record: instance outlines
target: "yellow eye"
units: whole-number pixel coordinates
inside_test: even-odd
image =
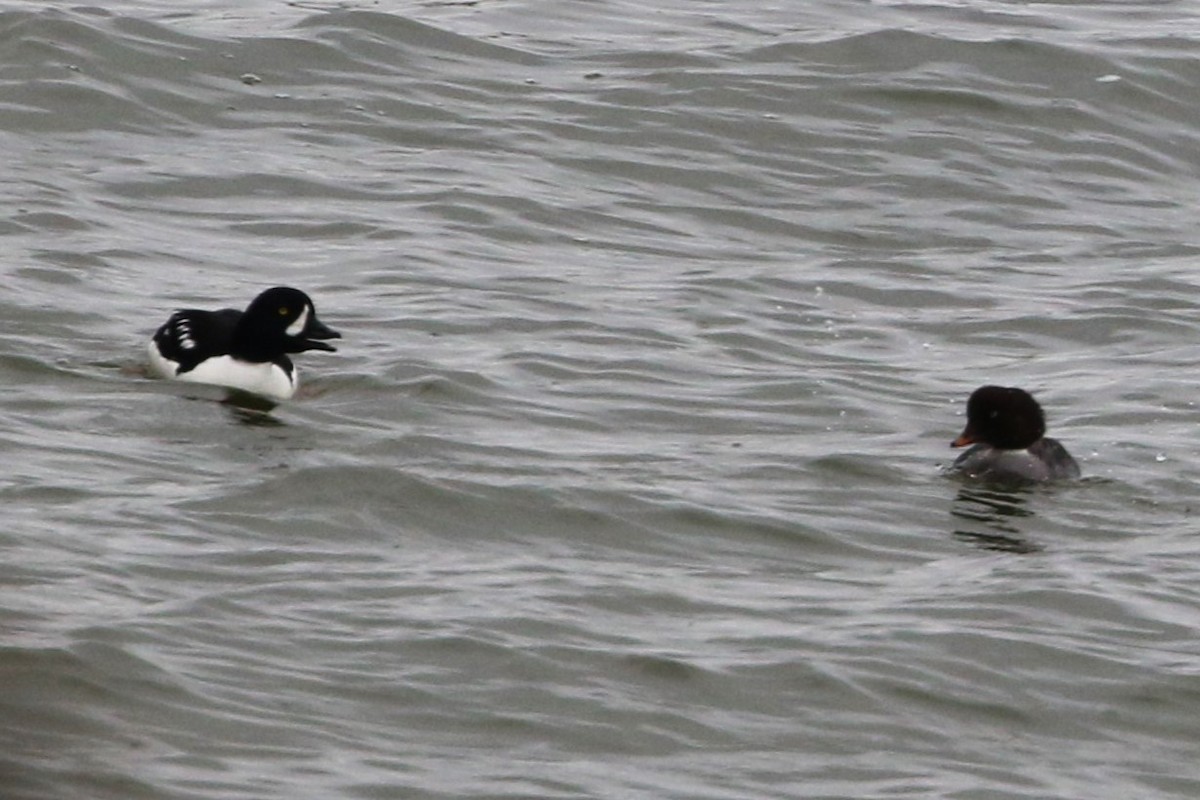
[[[288,308],[286,307],[280,307],[278,311],[279,315],[282,316],[286,316],[288,313]]]

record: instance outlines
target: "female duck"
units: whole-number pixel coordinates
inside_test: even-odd
[[[974,478],[1007,481],[1042,481],[1079,478],[1081,473],[1077,462],[1058,441],[1045,435],[1046,427],[1042,408],[1028,392],[1014,387],[984,386],[973,392],[968,401],[966,426],[961,434],[951,443],[952,447],[975,445],[955,459],[952,470]]]
[[[302,291],[288,287],[276,287],[263,292],[253,300],[244,312],[233,309],[211,311],[184,309],[175,311],[154,335],[148,347],[151,369],[162,378],[217,385],[246,392],[275,400],[286,400],[294,394],[298,385],[298,372],[288,355],[311,350],[336,351],[323,340],[340,338],[340,334],[320,322],[310,298]]]

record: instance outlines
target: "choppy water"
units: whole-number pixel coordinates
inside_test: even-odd
[[[210,3],[10,4],[0,14],[0,116],[3,120],[0,303],[0,797],[245,800],[313,798],[1121,798],[1200,797],[1200,555],[1194,509],[1200,472],[1200,232],[1200,11],[1184,3],[845,3],[628,2],[356,4]],[[138,371],[144,340],[173,307],[239,305],[278,282],[304,287],[343,338],[339,354],[303,354],[303,396],[266,416],[237,410],[202,389],[150,381]],[[987,381],[1031,388],[1089,477],[1078,485],[1019,493],[966,486],[941,475],[967,393]]]

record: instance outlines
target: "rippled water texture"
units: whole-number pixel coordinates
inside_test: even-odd
[[[295,800],[299,798],[880,798],[1150,800],[1200,797],[1200,558],[1194,513],[1200,458],[1197,198],[1200,194],[1200,12],[1188,4],[1098,3],[701,2],[210,3],[9,4],[0,14],[0,116],[3,120],[0,299],[0,795],[7,800]],[[239,306],[276,283],[303,287],[342,338],[338,353],[303,353],[301,395],[267,414],[223,403],[220,391],[145,378],[143,342],[173,308]],[[944,475],[967,395],[984,382],[1031,389],[1088,476],[1078,484],[1027,490],[966,484]]]

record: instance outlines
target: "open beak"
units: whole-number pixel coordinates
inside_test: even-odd
[[[309,344],[309,349],[336,352],[336,348],[320,340],[341,338],[341,334],[319,321],[314,314],[300,335]]]

